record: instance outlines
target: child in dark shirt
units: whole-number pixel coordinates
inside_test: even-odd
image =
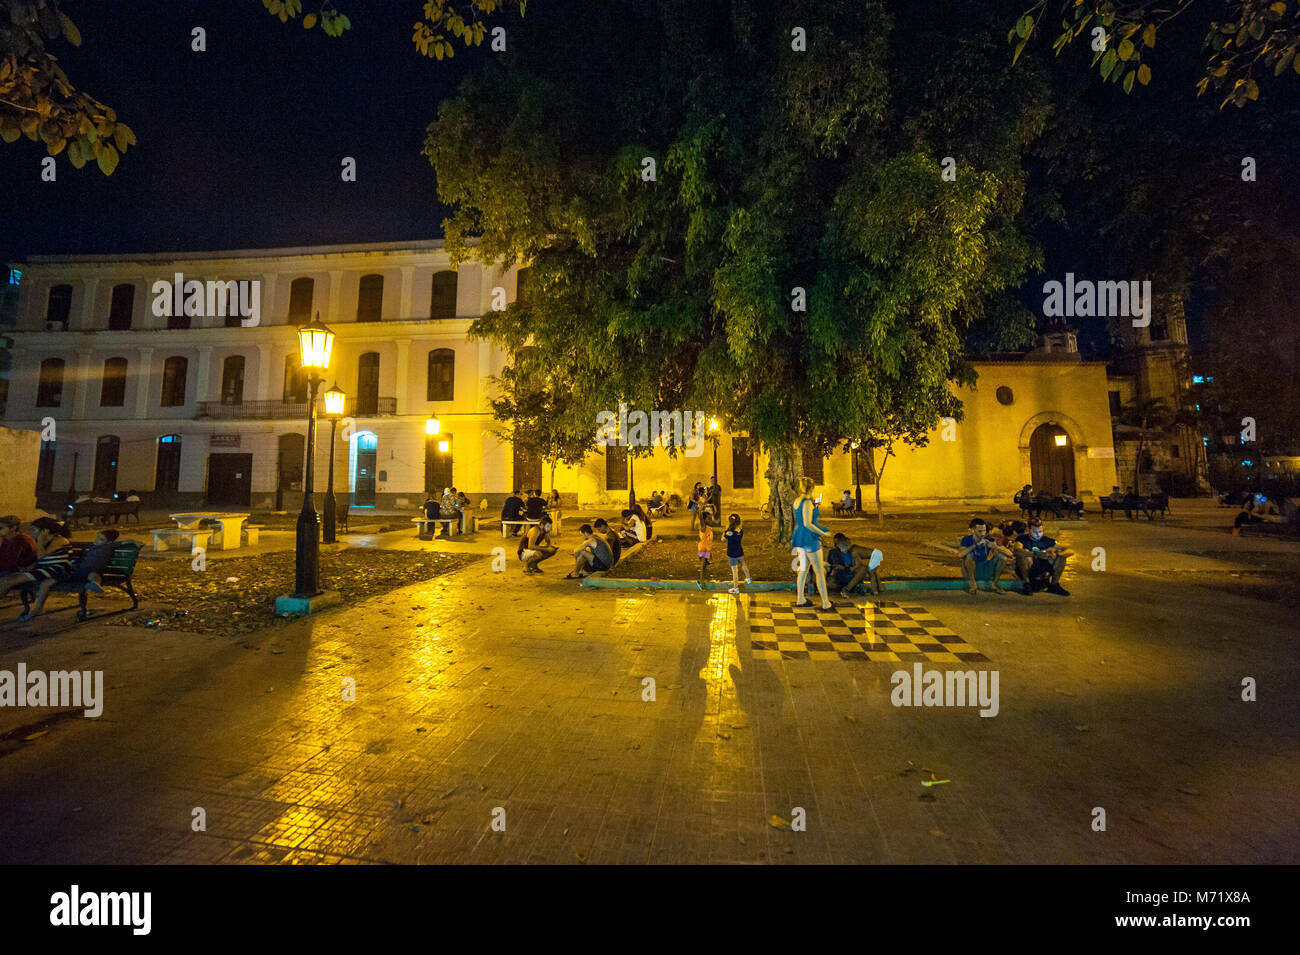
[[[752,584],[752,580],[747,564],[744,559],[743,542],[743,526],[739,515],[733,512],[729,517],[728,529],[724,532],[729,562],[733,580],[733,584],[728,593],[739,594],[739,571],[743,567],[746,585]]]

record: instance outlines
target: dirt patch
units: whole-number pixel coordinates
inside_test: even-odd
[[[275,598],[291,593],[294,587],[294,553],[290,551],[210,562],[207,572],[193,571],[188,560],[139,562],[132,582],[141,599],[140,609],[105,617],[104,622],[112,625],[161,628],[199,633],[245,634],[288,622],[274,614]],[[373,596],[450,573],[483,558],[473,555],[428,552],[390,552],[356,548],[320,554],[322,587],[341,592],[345,604],[353,604]],[[107,593],[117,599],[91,596],[89,607],[101,614],[112,614],[126,597],[111,587]],[[51,609],[60,609],[52,598]]]

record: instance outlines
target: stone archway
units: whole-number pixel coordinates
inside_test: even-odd
[[[1046,411],[1033,416],[1025,422],[1020,434],[1018,444],[1021,462],[1021,483],[1033,483],[1033,464],[1031,446],[1035,433],[1044,426],[1064,432],[1072,455],[1071,481],[1076,482],[1086,474],[1088,447],[1082,430],[1075,420],[1066,414],[1055,411]],[[1039,489],[1046,493],[1055,494],[1060,491],[1060,487]],[[1071,488],[1072,493],[1078,494],[1077,484]]]

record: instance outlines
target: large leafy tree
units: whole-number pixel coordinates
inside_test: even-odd
[[[970,3],[934,22],[906,3],[863,4],[846,0],[784,3],[665,0],[614,4],[595,18],[584,5],[557,1],[532,8],[510,55],[469,79],[439,111],[426,142],[442,201],[454,212],[443,225],[454,260],[476,256],[532,263],[531,300],[482,317],[474,329],[513,350],[533,343],[569,387],[588,422],[623,399],[641,408],[708,410],[734,431],[747,432],[769,452],[773,510],[779,534],[788,535],[799,445],[888,430],[898,418],[925,429],[956,409],[951,386],[974,380],[963,353],[968,329],[1003,323],[1009,312],[988,304],[1038,262],[1019,224],[1024,185],[1019,156],[1045,122],[1048,96],[1034,72],[1008,68],[997,31],[998,13]],[[956,160],[956,179],[943,177],[945,156]]]

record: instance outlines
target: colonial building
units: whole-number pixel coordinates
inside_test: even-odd
[[[453,270],[440,241],[181,254],[35,257],[23,264],[12,338],[5,425],[48,432],[32,480],[42,501],[60,500],[69,488],[106,493],[134,489],[152,505],[297,509],[301,492],[305,449],[307,380],[298,366],[296,327],[317,315],[338,335],[325,387],[336,384],[349,398],[334,450],[336,495],[356,508],[415,507],[427,492],[450,486],[498,501],[513,488],[549,486],[550,467],[512,448],[491,416],[492,380],[508,359],[496,345],[466,339],[471,320],[525,290],[527,272],[472,262]],[[967,414],[960,424],[937,430],[925,450],[900,449],[883,474],[883,500],[1009,498],[1022,484],[1085,495],[1107,493],[1116,481],[1105,365],[1081,360],[1073,339],[1048,336],[1035,352],[977,364],[978,386],[960,393]],[[698,456],[656,454],[629,462],[624,448],[595,448],[581,467],[558,467],[554,483],[572,501],[601,506],[625,500],[630,477],[643,498],[656,488],[680,493],[715,470],[730,502],[754,504],[766,498],[765,461],[744,435],[714,434]],[[854,483],[853,453],[840,450],[824,460],[805,458],[804,466],[834,497]],[[316,490],[324,490],[331,427],[318,427]],[[861,454],[857,477],[869,486],[875,475]],[[430,436],[425,423],[435,416],[440,429]]]

